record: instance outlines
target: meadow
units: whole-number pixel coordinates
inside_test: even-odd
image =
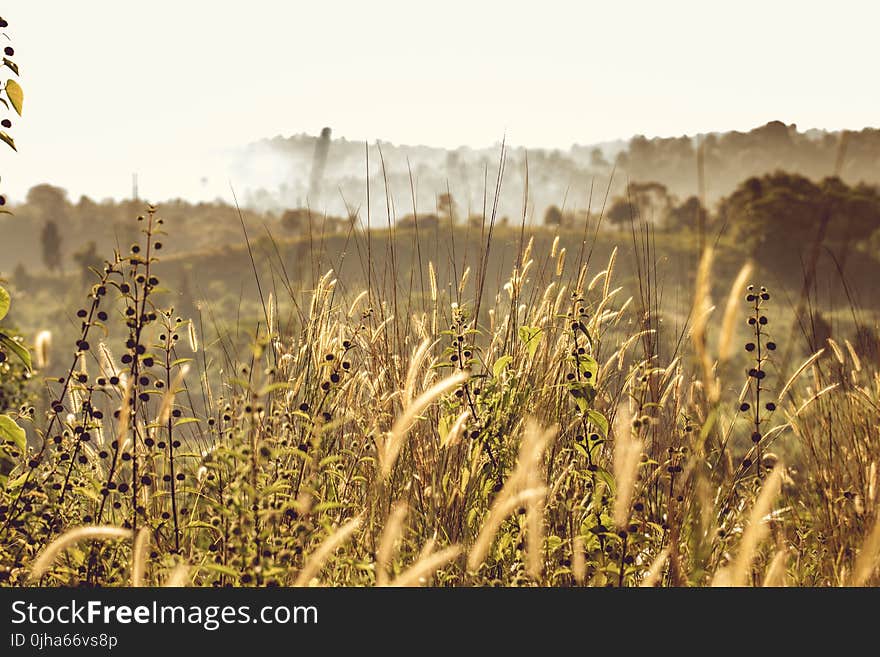
[[[600,212],[580,226],[501,225],[490,207],[465,227],[436,222],[361,226],[281,240],[233,216],[242,231],[238,245],[198,252],[175,247],[175,228],[159,206],[131,219],[134,242],[117,248],[81,282],[77,276],[11,292],[1,306],[30,330],[8,340],[2,365],[5,442],[0,450],[0,580],[8,586],[172,586],[853,586],[878,584],[879,537],[880,383],[872,306],[860,303],[852,284],[814,262],[787,274],[754,260],[733,238],[691,233],[671,237],[635,214],[618,231],[602,231]],[[827,327],[817,320],[819,297],[835,300]]]

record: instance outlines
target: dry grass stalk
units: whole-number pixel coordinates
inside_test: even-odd
[[[42,370],[49,366],[52,346],[52,333],[48,330],[43,330],[36,334],[34,341],[34,363],[36,368]]]
[[[392,581],[390,587],[408,587],[425,585],[427,579],[433,575],[437,570],[456,558],[461,554],[462,550],[460,546],[455,545],[435,553],[422,556],[418,561]]]
[[[411,358],[405,382],[403,398],[405,406],[411,404],[413,399],[416,384],[416,380],[418,373],[431,349],[436,342],[432,343],[429,339],[424,339],[419,345],[414,352]]]
[[[572,573],[576,583],[582,586],[586,578],[587,567],[584,541],[582,535],[578,535],[573,538],[572,553]]]
[[[396,552],[396,544],[401,535],[408,508],[406,504],[401,501],[393,505],[380,538],[376,561],[376,582],[379,587],[387,584],[389,577],[389,566]]]
[[[163,394],[157,418],[157,423],[164,425],[169,419],[176,393],[180,390],[184,379],[189,370],[189,364],[184,364],[178,368],[171,386]]]
[[[174,567],[163,585],[166,588],[177,588],[187,586],[190,582],[190,573],[191,569],[188,563],[179,563]]]
[[[858,354],[852,344],[847,338],[844,341],[851,359],[852,359],[855,372],[861,372],[862,368],[861,360]]]
[[[526,432],[521,448],[519,462],[512,478],[511,491],[517,486],[528,489],[538,489],[543,483],[541,463],[543,456],[550,442],[556,436],[556,428],[544,432],[534,419],[529,419],[526,424]],[[528,572],[536,580],[540,578],[543,570],[544,522],[545,498],[533,498],[527,505],[526,524],[526,551]]]
[[[556,269],[555,273],[557,277],[562,276],[565,267],[566,253],[566,249],[562,248],[557,257]]]
[[[802,363],[789,379],[780,391],[778,398],[779,401],[783,400],[786,394],[791,388],[795,382],[803,372],[817,361],[825,352],[824,348],[818,350]]]
[[[492,544],[498,529],[505,518],[510,515],[513,511],[531,500],[545,496],[547,491],[545,487],[535,489],[525,490],[513,495],[503,498],[500,494],[493,504],[488,515],[468,556],[468,569],[474,573],[484,560]]]
[[[465,409],[456,419],[445,436],[441,439],[440,446],[445,448],[457,445],[463,435],[466,423],[471,414],[470,409]]]
[[[788,550],[782,547],[774,556],[767,569],[763,583],[763,587],[781,587],[785,586],[787,561],[788,557]]]
[[[628,524],[632,499],[638,475],[638,469],[643,447],[641,440],[634,433],[632,427],[632,417],[624,403],[618,409],[615,417],[614,432],[613,471],[617,489],[613,505],[613,518],[616,527],[621,528]]]
[[[880,564],[880,509],[878,509],[873,527],[864,541],[860,550],[853,569],[850,585],[858,587],[866,585],[871,579]]]
[[[130,428],[131,408],[132,381],[126,378],[117,426],[117,440],[119,445],[124,445]]]
[[[739,314],[739,303],[748,280],[751,275],[753,268],[751,264],[747,262],[741,269],[730,290],[725,308],[719,337],[718,358],[720,363],[726,362],[730,357],[735,325]]]
[[[717,398],[717,387],[711,359],[708,352],[706,332],[709,316],[713,309],[710,296],[711,288],[711,268],[713,257],[713,250],[709,247],[704,250],[699,265],[696,278],[694,302],[693,303],[691,336],[697,357],[702,366],[704,383],[706,387],[709,400],[714,402]]]
[[[320,546],[312,553],[295,580],[293,586],[298,587],[308,586],[314,577],[318,575],[325,563],[332,555],[337,548],[341,545],[357,530],[361,523],[361,517],[356,517],[343,525],[330,536],[322,542]]]
[[[439,397],[466,381],[469,377],[468,372],[458,372],[442,380],[426,391],[411,403],[406,406],[380,445],[377,445],[381,472],[383,477],[388,477],[403,447],[404,440],[418,416],[433,402]]]
[[[131,587],[140,587],[144,586],[144,577],[146,566],[147,554],[150,541],[150,530],[146,527],[142,527],[136,535],[132,550],[132,562]]]
[[[877,500],[877,489],[878,473],[877,462],[873,461],[869,468],[867,478],[867,501],[870,506],[873,507]]]
[[[759,545],[769,531],[766,522],[776,498],[780,491],[783,478],[784,466],[779,461],[765,481],[749,515],[749,519],[741,540],[736,557],[729,567],[719,570],[712,582],[713,586],[745,586],[748,582],[751,572],[751,568]]]
[[[132,534],[131,530],[106,525],[102,526],[92,526],[80,527],[69,530],[52,541],[39,555],[33,563],[29,576],[30,580],[37,580],[45,574],[54,562],[58,555],[70,546],[83,540],[89,539],[104,540],[130,538]]]
[[[194,322],[190,320],[187,325],[188,333],[188,338],[190,347],[193,352],[198,352],[199,344]]]
[[[603,299],[609,298],[609,291],[614,268],[616,261],[618,249],[616,245],[612,250],[606,270],[605,278],[604,278],[602,294]]]
[[[654,587],[659,581],[662,576],[664,567],[669,556],[669,548],[664,548],[657,556],[652,563],[640,584],[641,587]]]

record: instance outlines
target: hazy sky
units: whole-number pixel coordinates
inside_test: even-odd
[[[139,170],[142,193],[153,200],[196,193],[227,194],[223,168],[225,150],[263,137],[333,128],[334,136],[412,144],[486,146],[506,135],[514,145],[561,147],[641,134],[670,136],[712,130],[749,129],[774,118],[806,128],[858,128],[878,124],[877,37],[880,2],[840,0],[823,3],[770,1],[561,1],[519,2],[376,0],[354,2],[257,0],[239,2],[182,0],[6,0],[2,10],[22,74],[26,114],[11,130],[21,152],[0,154],[3,190],[20,199],[31,184],[46,180],[98,198],[128,194],[131,171]],[[202,175],[210,179],[204,190],[197,187]]]

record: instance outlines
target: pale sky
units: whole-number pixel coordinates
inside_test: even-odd
[[[2,10],[21,71],[26,109],[11,131],[20,153],[0,148],[0,189],[20,200],[31,185],[45,181],[99,198],[129,194],[131,172],[139,171],[142,193],[153,201],[194,194],[197,180],[208,171],[220,187],[202,192],[228,194],[223,171],[224,154],[230,149],[264,137],[317,131],[329,125],[337,138],[455,147],[492,145],[505,134],[513,145],[560,148],[641,134],[667,136],[731,129],[748,130],[775,118],[805,128],[859,128],[878,125],[880,94],[877,75],[880,3],[867,1],[793,2],[770,0],[729,2],[689,1],[561,1],[517,2],[380,0],[307,2],[275,0],[219,1],[173,0],[5,0]]]

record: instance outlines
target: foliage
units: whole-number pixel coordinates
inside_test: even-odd
[[[0,328],[0,411],[4,411],[0,416],[0,486],[4,485],[8,474],[19,456],[25,449],[26,434],[13,417],[5,412],[17,405],[20,409],[20,416],[30,419],[32,408],[26,403],[28,396],[25,387],[31,368],[30,354],[18,336],[8,329]],[[0,322],[6,317],[11,307],[11,297],[6,289],[0,285]]]
[[[6,111],[4,117],[0,122],[0,139],[13,150],[17,150],[14,140],[8,131],[14,125],[9,117],[21,116],[23,111],[24,93],[22,88],[15,78],[19,77],[19,68],[13,59],[14,49],[10,46],[6,46],[2,60],[2,69],[6,74],[6,78],[0,91],[0,103]],[[5,196],[0,196],[0,214],[9,212],[5,209],[6,201]],[[0,21],[5,27],[9,24],[0,17]]]
[[[14,404],[24,398],[23,384],[31,367],[30,355],[20,338],[7,329],[0,328],[0,486],[5,484],[7,474],[17,455],[25,451],[26,443],[26,435],[24,431],[10,415],[4,413]],[[18,116],[22,115],[24,96],[23,90],[20,85],[12,76],[19,76],[19,68],[13,59],[14,49],[10,46],[6,46],[3,59],[3,67],[12,74],[7,77],[0,95],[0,102],[9,113],[10,107]],[[0,321],[6,318],[11,306],[11,296],[5,288],[0,285]],[[7,115],[1,122],[0,139],[15,151],[16,146],[12,137],[6,131],[13,125]],[[6,197],[0,194],[0,214],[10,214],[6,207]],[[22,406],[22,414],[29,414],[28,406]],[[8,26],[7,22],[0,18],[4,27]],[[0,231],[0,238],[5,237],[4,231]],[[15,361],[24,367],[23,372]],[[10,356],[14,359],[11,363]]]
[[[850,187],[837,178],[828,178],[817,184],[802,176],[779,172],[744,181],[719,207],[719,221],[730,223],[737,237],[762,254],[778,252],[780,245],[795,243],[808,244],[812,242],[823,224],[827,224],[827,240],[832,243],[863,241],[880,227],[880,193],[877,188],[861,185]]]
[[[430,580],[439,585],[702,585],[734,582],[815,585],[877,582],[858,554],[876,518],[878,464],[876,365],[860,360],[854,346],[827,341],[834,358],[812,357],[785,380],[764,380],[776,345],[765,317],[774,311],[765,288],[751,288],[746,297],[752,336],[745,353],[760,352],[748,375],[750,400],[722,392],[743,387],[713,381],[720,373],[700,336],[711,330],[704,314],[690,350],[679,335],[677,351],[660,353],[659,330],[614,283],[616,253],[602,267],[562,260],[558,250],[536,255],[532,241],[523,243],[502,295],[481,301],[479,284],[468,297],[464,280],[439,281],[433,262],[428,267],[430,293],[397,300],[394,289],[375,284],[362,292],[343,288],[331,269],[315,283],[306,304],[270,295],[246,351],[240,352],[217,325],[212,336],[200,317],[178,317],[161,280],[165,222],[151,209],[139,219],[140,239],[100,267],[78,314],[80,325],[69,370],[46,381],[49,405],[45,418],[33,419],[37,440],[26,446],[13,428],[8,451],[14,465],[0,496],[0,574],[8,583],[23,584],[52,540],[81,525],[111,526],[104,534],[137,540],[117,542],[84,541],[68,547],[37,576],[43,585],[122,585],[136,580],[159,584],[183,563],[188,581],[205,586],[310,584],[363,585]],[[750,542],[740,536],[768,522],[773,542]],[[740,313],[735,284],[722,326]],[[705,265],[697,289],[709,290]]]

